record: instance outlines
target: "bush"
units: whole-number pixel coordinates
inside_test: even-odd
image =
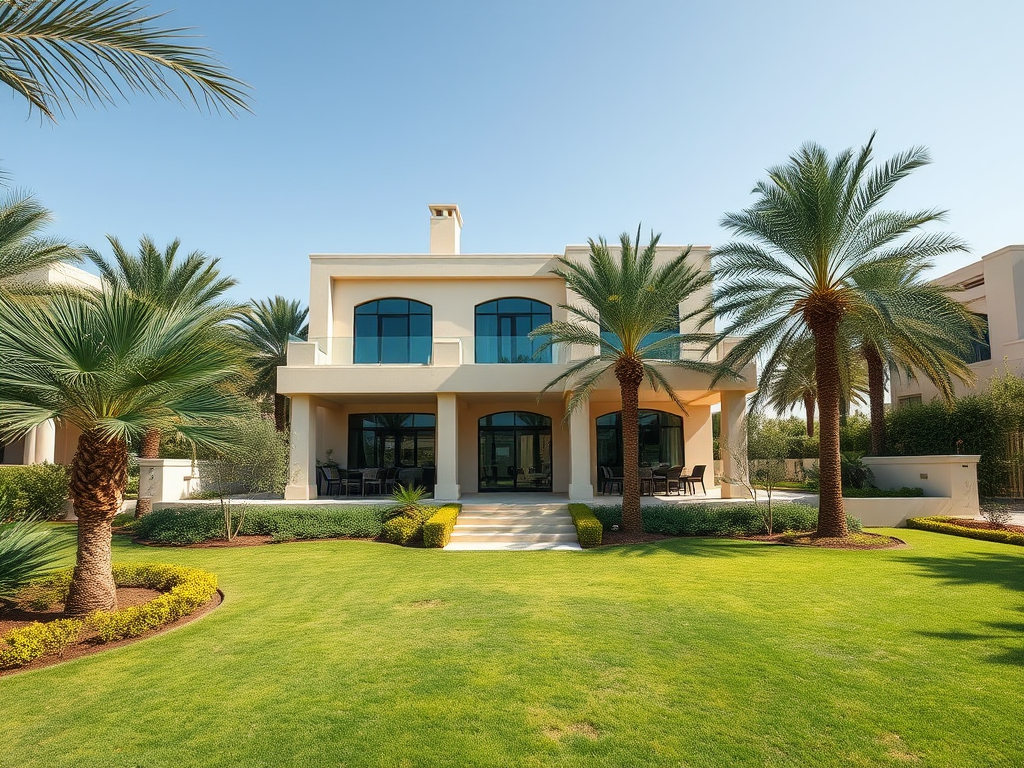
[[[382,505],[250,505],[247,509],[244,524],[239,532],[243,535],[269,535],[279,540],[333,538],[338,537],[375,538],[381,534],[384,518],[388,508]],[[157,510],[142,518],[135,526],[135,533],[139,538],[157,543],[172,544],[189,544],[224,538],[224,520],[219,508],[211,505],[194,505]]]
[[[986,502],[981,505],[980,510],[980,514],[983,519],[992,525],[998,528],[1004,528],[1010,522],[1012,514],[1008,505],[992,502]]]
[[[871,486],[862,488],[843,488],[843,496],[847,498],[902,498],[923,497],[924,493],[922,488],[903,487],[896,489],[879,489]]]
[[[5,598],[20,590],[29,583],[50,573],[62,564],[71,549],[69,539],[51,525],[29,519],[0,524],[0,599]]]
[[[946,517],[928,517],[926,518],[911,518],[907,520],[907,527],[917,529],[995,542],[1024,546],[1024,534],[1012,531],[973,528],[957,525],[958,518]]]
[[[55,464],[44,464],[24,466],[0,466],[0,496],[7,496],[13,508],[7,515],[13,519],[23,519],[31,517],[50,519],[61,519],[65,513],[65,503],[68,498],[70,473],[66,466]]]
[[[698,504],[649,506],[642,509],[644,532],[683,536],[709,536],[756,535],[764,532],[764,506],[751,503],[739,503],[726,505]],[[786,531],[812,531],[816,529],[818,512],[817,508],[802,504],[788,503],[775,503],[773,507],[774,529]],[[602,505],[590,508],[606,530],[610,530],[612,525],[621,525],[621,505]],[[861,531],[862,527],[860,520],[848,515],[847,522],[851,531]]]
[[[38,622],[11,631],[0,637],[0,669],[8,669],[23,666],[42,656],[61,653],[71,644],[77,640],[84,624],[82,620],[70,619],[59,619],[45,623]]]
[[[423,536],[424,546],[430,548],[443,548],[450,542],[451,534],[456,524],[459,513],[462,505],[451,504],[440,507],[423,525]]]
[[[568,510],[575,526],[580,545],[584,548],[599,546],[602,540],[603,528],[601,521],[596,517],[590,507],[584,504],[576,503],[569,503]]]

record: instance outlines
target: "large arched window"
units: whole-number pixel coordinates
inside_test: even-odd
[[[679,331],[679,313],[677,305],[675,315],[675,326],[668,330],[651,332],[642,339],[640,345],[642,347],[653,344],[658,341],[677,335]],[[680,349],[678,344],[668,344],[656,349],[647,355],[650,359],[671,360],[680,360]],[[601,334],[602,339],[617,349],[621,347],[618,336],[602,327]]]
[[[551,348],[538,352],[543,340],[528,337],[531,331],[552,320],[551,307],[545,303],[525,298],[503,298],[481,304],[476,307],[476,363],[551,363]]]
[[[429,364],[431,360],[432,344],[432,306],[418,301],[401,298],[385,298],[361,304],[355,308],[354,362],[358,364]]]
[[[683,442],[683,420],[679,415],[653,410],[639,410],[639,466],[656,466],[664,464],[681,467],[685,462]],[[597,454],[598,466],[623,467],[621,411],[600,416],[596,420]]]

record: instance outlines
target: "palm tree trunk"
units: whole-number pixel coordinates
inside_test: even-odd
[[[871,454],[875,456],[882,456],[885,451],[884,381],[884,367],[883,362],[876,347],[871,344],[864,344],[862,352],[867,364],[870,411]]]
[[[820,479],[817,535],[823,537],[844,537],[848,535],[842,492],[840,449],[840,435],[841,381],[838,348],[838,328],[840,315],[826,310],[808,320],[815,339],[815,350],[817,397],[819,410],[819,463]]]
[[[806,393],[804,396],[804,400],[806,419],[806,427],[807,435],[809,438],[814,436],[814,424],[816,399],[814,394]]]
[[[623,482],[622,531],[629,533],[641,533],[643,529],[639,480],[639,437],[638,433],[639,409],[638,397],[639,387],[643,379],[643,366],[638,360],[623,358],[615,366],[615,374],[620,384],[622,407],[621,421],[623,446]]]
[[[65,611],[69,615],[81,616],[100,610],[116,610],[116,593],[111,564],[111,522],[120,507],[127,482],[127,449],[124,441],[107,439],[94,429],[81,434],[72,466],[70,489],[78,521],[78,545],[77,558]]]
[[[146,431],[141,443],[139,457],[148,459],[158,458],[161,433],[155,429],[151,429]],[[138,519],[152,511],[152,496],[141,496],[142,484],[140,480],[140,494],[136,503],[135,514],[135,518]]]
[[[287,426],[286,421],[286,396],[274,393],[274,413],[276,430],[279,432],[284,432]]]

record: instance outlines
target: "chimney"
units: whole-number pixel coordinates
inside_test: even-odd
[[[462,219],[458,205],[428,205],[431,214],[430,223],[430,254],[439,255],[456,255],[460,253],[460,240],[462,225]]]

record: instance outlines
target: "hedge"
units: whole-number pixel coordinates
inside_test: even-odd
[[[582,548],[589,548],[599,546],[602,541],[603,527],[601,522],[594,514],[590,507],[581,503],[570,503],[567,508],[576,528],[578,539]]]
[[[972,528],[955,524],[960,519],[951,517],[925,517],[923,518],[909,518],[906,523],[908,528],[917,529],[1001,543],[1024,546],[1024,533],[1006,530]]]
[[[390,508],[385,505],[246,505],[245,520],[240,533],[244,535],[270,535],[277,541],[342,537],[375,538],[381,534],[385,516]],[[191,505],[157,510],[145,516],[132,526],[134,534],[143,540],[167,544],[193,544],[224,537],[224,519],[219,505]],[[239,502],[233,502],[233,507],[237,516]]]
[[[167,564],[131,564],[113,565],[114,580],[118,586],[139,587],[158,590],[165,593],[145,604],[108,612],[96,612],[83,619],[61,619],[45,623],[36,623],[10,631],[0,638],[0,670],[22,666],[42,656],[60,653],[78,639],[83,629],[96,631],[99,642],[104,643],[135,636],[190,614],[213,597],[218,589],[216,576],[202,570]],[[28,602],[35,607],[44,608],[52,603],[66,601],[73,569],[66,569],[31,586],[26,592]]]
[[[0,500],[6,498],[13,508],[5,514],[12,519],[23,519],[27,517],[41,517],[49,519],[59,519],[65,515],[65,503],[68,498],[70,473],[67,467],[57,464],[43,464],[23,466],[0,466]],[[0,508],[0,518],[6,516]]]
[[[683,536],[709,536],[754,535],[765,533],[766,504],[738,503],[734,504],[715,504],[657,505],[641,508],[644,532]],[[772,507],[774,531],[813,531],[817,528],[818,508],[795,503],[774,503]],[[606,531],[614,525],[621,525],[621,505],[598,505],[590,508]],[[847,524],[851,531],[863,530],[860,519],[847,515]]]
[[[430,548],[443,548],[450,542],[451,534],[455,526],[462,506],[454,503],[440,507],[423,525],[423,538],[424,546]]]
[[[842,494],[844,498],[903,498],[924,497],[923,489],[911,487],[904,487],[896,489],[880,489],[872,487],[858,488],[851,488],[843,487]]]

